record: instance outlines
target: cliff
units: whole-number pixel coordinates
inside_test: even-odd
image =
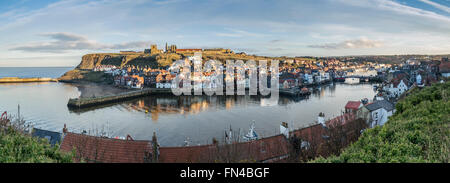
[[[97,74],[91,71],[97,66],[104,65],[114,65],[118,67],[122,67],[127,65],[140,66],[155,68],[169,66],[175,61],[188,56],[192,56],[194,54],[184,53],[160,53],[151,55],[143,52],[121,52],[119,53],[102,53],[88,54],[83,56],[80,64],[75,69],[64,74],[59,80],[65,82],[79,82],[77,81],[103,82],[110,79],[101,74]],[[212,59],[224,62],[227,60],[270,60],[272,59],[283,60],[286,58],[280,57],[268,57],[230,53],[210,53],[208,52],[203,54],[203,60],[210,60]]]
[[[60,81],[65,82],[80,82],[84,81],[100,83],[111,83],[111,78],[107,77],[103,72],[91,72],[96,66],[105,65],[114,65],[120,67],[127,65],[136,65],[154,67],[160,65],[157,61],[157,55],[153,55],[145,54],[141,52],[127,52],[123,53],[106,53],[88,54],[83,56],[81,61],[79,65],[73,70],[67,72],[59,78]]]
[[[145,57],[146,55],[142,53],[126,53],[122,54],[112,53],[100,53],[98,54],[88,54],[83,56],[81,62],[76,68],[77,69],[88,69],[90,70],[97,66],[102,65],[112,65],[121,66],[125,65],[130,61],[139,57]]]

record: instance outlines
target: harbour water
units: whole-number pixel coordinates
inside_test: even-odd
[[[57,78],[59,77],[66,72],[73,69],[72,67],[0,67],[0,78],[7,77],[31,78],[35,78],[39,77],[46,78]]]
[[[97,134],[101,131],[105,131],[111,136],[125,136],[129,134],[135,139],[151,139],[153,132],[157,132],[158,140],[162,146],[181,146],[187,138],[191,145],[210,143],[212,138],[222,139],[224,135],[224,130],[231,128],[235,131],[246,133],[252,122],[255,121],[255,129],[260,137],[279,134],[279,126],[281,122],[288,122],[291,127],[298,128],[315,122],[320,111],[324,112],[327,119],[341,114],[347,101],[365,98],[371,99],[375,94],[372,85],[368,84],[351,85],[341,84],[330,84],[314,89],[312,95],[307,98],[290,98],[282,97],[273,105],[267,105],[267,99],[254,96],[157,96],[150,96],[129,101],[79,110],[69,110],[67,103],[70,98],[75,98],[81,96],[80,87],[74,84],[54,83],[43,83],[0,84],[0,111],[6,111],[13,115],[17,115],[17,106],[20,105],[21,116],[37,128],[56,131],[61,131],[65,123],[70,130],[79,133],[83,131],[93,134]],[[39,77],[58,77],[71,68],[61,68],[57,71],[52,69],[55,76],[43,75]],[[12,76],[4,68],[0,68],[0,75]],[[46,68],[32,68],[40,73],[47,73]]]

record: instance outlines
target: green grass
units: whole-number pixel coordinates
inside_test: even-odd
[[[435,84],[430,87],[415,91],[399,102],[396,106],[396,112],[388,121],[384,126],[370,129],[363,133],[359,140],[347,148],[338,156],[334,156],[326,158],[318,158],[311,162],[329,162],[342,163],[365,162],[423,162],[448,163],[450,158],[450,125],[449,121],[450,115],[450,104],[448,101],[448,91],[450,91],[450,81],[442,84]]]
[[[16,130],[10,128],[0,134],[0,163],[68,163],[72,162],[73,154],[69,154],[60,152],[58,144],[51,148],[51,146],[46,139],[38,139],[22,133]]]

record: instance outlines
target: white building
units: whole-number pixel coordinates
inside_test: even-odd
[[[388,117],[393,115],[395,111],[394,105],[391,103],[385,100],[377,100],[372,103],[365,106],[359,111],[358,112],[358,117],[360,117],[366,120],[366,121],[370,127],[374,127],[378,125],[381,126],[385,124],[388,120]]]
[[[416,80],[417,85],[421,85],[422,83],[422,78],[420,74],[418,74],[417,73]]]
[[[352,72],[347,72],[347,76],[353,76],[370,77],[376,77],[378,75],[377,70],[360,69],[357,69]]]
[[[313,81],[313,76],[309,74],[305,74],[304,76],[306,83],[311,84],[312,84],[314,80]]]
[[[394,98],[398,97],[408,90],[408,85],[407,87],[406,81],[402,80],[398,81],[400,82],[394,82],[390,84],[389,85],[384,87],[384,90],[388,92],[390,98]]]
[[[161,88],[166,89],[177,88],[177,85],[176,84],[168,83],[156,83],[156,88]]]
[[[321,76],[319,75],[317,76],[315,76],[315,82],[318,83],[323,81]]]

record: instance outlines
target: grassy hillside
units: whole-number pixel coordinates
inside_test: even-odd
[[[448,163],[450,159],[450,105],[448,98],[450,87],[450,81],[443,84],[437,84],[414,92],[401,101],[396,106],[396,112],[384,126],[371,129],[364,132],[357,142],[347,148],[338,156],[334,156],[327,158],[318,158],[312,162],[340,162],[344,163],[349,162],[443,162]]]
[[[99,72],[87,71],[75,69],[65,73],[64,75],[57,79],[61,80],[59,81],[84,82],[90,82],[99,83],[112,84],[114,81],[112,76],[104,73],[105,72]]]

